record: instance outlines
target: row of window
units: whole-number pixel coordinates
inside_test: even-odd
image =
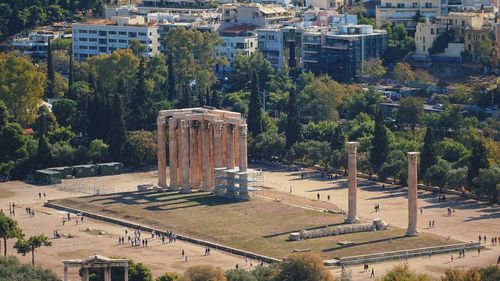
[[[424,8],[433,8],[433,3],[429,2],[425,2],[427,3],[424,3]],[[396,6],[396,8],[404,8],[406,7],[405,3],[397,3]],[[419,7],[419,3],[415,2],[413,2],[411,7],[413,8],[417,8]],[[391,8],[393,7],[392,3],[386,3],[386,8]]]
[[[107,44],[108,42],[111,43],[130,43],[130,41],[123,39],[98,39],[97,41],[97,38],[84,38],[86,37],[76,38],[77,37],[73,38],[74,41],[87,42],[99,42],[99,44]],[[141,44],[147,45],[147,41],[145,40],[140,40]]]
[[[244,49],[248,48],[249,45],[252,49],[254,45],[253,42],[247,43],[237,43],[231,42],[230,45],[230,47],[236,47],[238,49]],[[221,45],[223,47],[229,46],[225,43],[227,42],[222,42]]]
[[[147,33],[145,32],[136,32],[116,31],[99,31],[99,36],[114,35],[127,35],[130,37],[147,36]],[[78,30],[78,33],[83,34],[97,34],[97,30],[85,30],[81,29],[83,30]],[[152,32],[150,32],[149,35],[152,36]]]

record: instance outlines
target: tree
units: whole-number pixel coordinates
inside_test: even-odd
[[[251,141],[249,147],[249,155],[255,158],[260,159],[265,159],[269,160],[282,159],[286,153],[285,140],[285,136],[276,132],[269,131],[261,134]]]
[[[280,264],[279,270],[272,280],[275,281],[332,281],[334,280],[333,276],[329,270],[325,267],[322,259],[319,255],[315,254],[307,253],[301,254],[293,254],[287,257],[285,261]]]
[[[133,114],[129,115],[130,117],[129,127],[136,130],[141,129],[146,129],[150,127],[151,111],[152,106],[152,102],[148,91],[146,86],[145,75],[145,60],[144,58],[140,60],[139,68],[137,74],[137,84],[134,92],[131,98],[131,111]]]
[[[19,281],[23,280],[38,281],[62,281],[55,273],[50,270],[39,267],[35,267],[28,265],[20,263],[16,257],[11,256],[9,257],[0,257],[0,269],[1,275],[0,280],[4,281],[11,280],[15,280]]]
[[[415,80],[414,73],[411,66],[407,63],[402,62],[397,64],[396,65],[394,69],[394,79],[400,82],[401,83],[407,83],[411,82]]]
[[[480,140],[476,140],[473,146],[469,163],[467,177],[467,185],[469,190],[476,189],[477,192],[481,188],[473,182],[474,178],[479,175],[480,170],[488,168],[489,164],[487,158],[487,152],[483,142]]]
[[[171,272],[167,272],[162,275],[157,277],[155,280],[156,281],[175,281],[179,280],[179,276],[175,273]]]
[[[135,56],[140,57],[144,57],[146,52],[147,52],[147,47],[146,45],[141,43],[140,40],[136,39],[133,39],[129,41],[129,47],[132,51]]]
[[[128,151],[124,156],[124,162],[128,164],[137,165],[146,165],[155,163],[157,160],[157,148],[156,139],[152,132],[142,130],[138,131],[129,131],[126,142],[124,151]]]
[[[47,54],[47,81],[45,93],[45,97],[47,98],[51,98],[55,96],[55,90],[54,92],[55,82],[55,75],[52,56],[51,42],[50,38],[48,41]]]
[[[15,122],[24,125],[30,124],[35,120],[39,105],[44,92],[45,77],[26,56],[18,56],[12,53],[0,53],[0,98],[5,104]]]
[[[410,269],[409,265],[406,263],[403,264],[395,265],[392,269],[378,279],[378,280],[383,281],[431,281],[432,279],[428,276],[425,274],[419,274],[414,271]]]
[[[41,136],[40,136],[38,140],[37,153],[37,162],[40,166],[44,168],[48,166],[51,162],[52,158],[51,153],[51,148],[48,139],[43,135]]]
[[[258,72],[257,73],[259,84],[259,89],[265,91],[268,83],[271,81],[274,76],[275,71],[271,64],[264,56],[261,51],[255,51],[252,55],[248,56],[241,53],[242,52],[237,52],[234,60],[231,65],[232,67],[231,77],[231,81],[235,91],[241,90],[247,88],[248,81],[253,81],[254,72]]]
[[[206,280],[213,281],[227,281],[223,270],[219,267],[215,267],[211,265],[196,265],[188,268],[184,275],[184,281],[208,281]]]
[[[500,280],[500,269],[498,265],[491,265],[480,269],[482,280],[480,281],[491,281]]]
[[[300,141],[301,137],[301,126],[300,121],[299,110],[297,100],[297,94],[293,88],[288,95],[288,107],[286,133],[285,131],[286,139],[286,147],[289,148],[296,142]]]
[[[313,121],[318,122],[318,121],[327,120],[331,121],[338,119],[338,112],[337,110],[340,106],[348,93],[346,86],[340,84],[327,75],[323,75],[312,79],[305,87],[298,103],[302,105],[301,110],[302,114],[306,116],[311,116]]]
[[[372,148],[370,152],[370,161],[372,165],[372,169],[376,172],[378,172],[381,166],[386,160],[389,153],[389,144],[390,146],[389,132],[387,128],[384,123],[382,112],[379,110],[376,114],[375,123],[375,127],[373,137],[371,143]]]
[[[462,168],[452,169],[450,170],[447,175],[447,183],[450,188],[461,191],[463,187],[467,186],[467,168],[465,167],[460,167]]]
[[[175,84],[176,83],[175,79],[174,66],[174,62],[173,58],[172,53],[169,53],[168,58],[168,81],[167,79],[168,87],[168,98],[171,100],[175,99],[177,96]]]
[[[332,151],[336,150],[340,151],[344,149],[346,144],[346,137],[344,133],[343,129],[341,126],[337,126],[335,129],[333,134],[330,140],[330,147]]]
[[[69,143],[65,142],[58,142],[53,145],[52,144],[51,152],[51,156],[52,164],[56,166],[65,166],[70,165],[74,163],[74,154],[75,150],[73,148]]]
[[[495,51],[494,42],[489,38],[484,39],[486,40],[480,40],[475,42],[474,50],[474,54],[477,58],[479,62],[480,62],[484,65],[490,67],[495,67],[498,63],[498,59],[496,59],[495,55]]]
[[[424,115],[424,103],[422,99],[417,97],[407,97],[401,99],[400,104],[398,111],[397,118],[398,123],[404,126],[410,126],[414,136],[416,126],[422,123]]]
[[[109,146],[100,139],[93,139],[89,146],[89,151],[91,159],[96,163],[101,162],[107,159],[108,157],[108,150]]]
[[[151,270],[142,263],[135,263],[131,261],[129,261],[129,271],[128,273],[129,281],[152,281],[153,279]]]
[[[383,64],[382,60],[378,58],[374,58],[363,62],[363,75],[371,79],[376,80],[381,78],[386,74],[387,70]]]
[[[426,174],[424,176],[424,181],[429,183],[433,185],[434,186],[438,186],[440,190],[441,190],[447,186],[447,182],[448,176],[451,170],[452,169],[450,164],[446,161],[442,159],[439,159],[436,164],[435,164],[431,166],[426,170]]]
[[[246,270],[242,269],[229,269],[231,270],[227,270],[225,274],[226,275],[227,281],[257,281],[257,279],[256,277],[252,275],[252,273]]]
[[[474,268],[466,271],[459,270],[458,268],[448,268],[440,278],[439,280],[442,281],[479,281],[483,280],[481,274],[480,270]]]
[[[254,138],[258,136],[263,131],[262,124],[262,103],[258,77],[256,72],[254,71],[251,86],[251,90],[249,106],[248,119],[247,124],[248,122],[248,127],[250,132]]]
[[[52,107],[52,111],[56,117],[57,121],[60,125],[65,126],[69,125],[71,116],[76,113],[77,106],[76,102],[70,99],[58,99],[53,102]]]
[[[68,73],[68,87],[67,98],[75,99],[75,98],[72,91],[72,87],[74,83],[74,75],[73,58],[72,45],[70,45],[69,56],[70,56],[69,60]]]
[[[120,93],[114,94],[110,130],[108,140],[110,147],[110,155],[113,160],[118,161],[122,160],[122,155],[126,141],[127,133],[125,125],[124,118],[123,106],[121,100]]]
[[[277,263],[273,263],[265,266],[263,265],[257,265],[251,272],[254,277],[255,275],[256,280],[259,281],[267,281],[271,280],[273,274],[277,269]]]
[[[48,237],[42,234],[43,235],[38,235],[30,237],[28,240],[26,240],[22,238],[17,241],[14,247],[16,248],[17,252],[23,255],[23,256],[30,252],[31,252],[32,262],[33,267],[35,264],[35,250],[43,246],[50,247],[52,244]]]
[[[7,239],[15,238],[19,239],[23,237],[23,235],[22,231],[15,220],[2,213],[0,213],[0,236],[3,240],[4,256],[5,258],[7,255]]]
[[[498,167],[484,168],[479,170],[479,174],[473,179],[473,183],[479,188],[478,194],[483,194],[488,196],[493,203],[498,202],[499,198],[500,190],[500,167],[496,166]]]
[[[402,184],[406,184],[407,174],[407,158],[404,152],[400,150],[391,150],[388,155],[386,160],[380,167],[378,174],[380,179],[384,180],[392,176],[395,182],[396,178]]]
[[[9,122],[10,116],[3,102],[0,99],[0,170],[0,175],[9,175],[10,171],[14,168],[16,164],[19,160],[24,159],[27,155],[26,144],[25,140],[23,136],[23,131],[20,125],[16,123]]]
[[[427,127],[426,133],[424,139],[424,143],[421,155],[420,168],[420,174],[421,178],[425,177],[427,170],[432,166],[437,163],[437,141],[435,137],[434,131],[432,127]]]

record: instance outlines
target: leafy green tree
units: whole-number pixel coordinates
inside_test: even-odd
[[[376,80],[382,78],[387,72],[387,70],[383,64],[382,60],[378,58],[374,58],[366,61],[363,64],[363,75],[371,79]]]
[[[37,162],[40,166],[45,168],[46,167],[50,164],[52,160],[51,149],[48,139],[43,135],[41,136],[40,136],[38,140],[37,153]]]
[[[277,263],[273,263],[265,266],[263,265],[257,265],[251,272],[254,277],[255,275],[256,280],[259,281],[266,281],[271,280],[271,278],[273,274],[277,269]]]
[[[396,265],[392,268],[392,269],[379,278],[377,280],[384,281],[431,281],[432,279],[428,276],[425,274],[419,274],[414,271],[410,269],[409,265],[407,263]]]
[[[171,101],[177,97],[175,76],[174,67],[174,60],[172,54],[173,53],[169,53],[168,58],[168,81],[167,79],[168,87],[168,97]]]
[[[332,151],[330,147],[330,143],[326,142],[312,141],[308,141],[309,148],[308,149],[308,157],[311,162],[312,166],[318,164],[323,167],[325,171],[328,171],[331,161],[331,157]]]
[[[391,150],[388,155],[386,160],[381,166],[379,170],[378,174],[381,180],[384,180],[391,177],[395,180],[397,179],[402,184],[406,184],[407,174],[407,160],[406,156],[404,152],[400,150]]]
[[[495,55],[495,46],[494,48],[495,43],[489,38],[484,39],[486,40],[480,40],[475,42],[474,50],[474,54],[483,65],[490,67],[494,67],[498,64],[498,60]]]
[[[497,266],[493,265],[490,265],[486,267],[480,269],[482,280],[480,281],[491,281],[500,280],[500,269],[497,264]]]
[[[77,106],[76,102],[70,99],[59,99],[55,101],[54,101],[52,105],[52,111],[56,117],[57,121],[60,125],[65,126],[69,125],[71,116],[76,113]]]
[[[346,144],[346,137],[344,133],[343,129],[341,126],[337,126],[334,131],[334,132],[330,141],[330,147],[332,151],[335,150],[339,150],[339,151],[344,149]]]
[[[136,39],[132,39],[129,43],[129,47],[132,51],[135,56],[140,57],[144,57],[147,50],[147,46],[146,45],[141,43],[140,40]]]
[[[448,176],[451,170],[452,169],[450,164],[446,161],[442,159],[439,159],[436,164],[433,165],[428,168],[424,176],[424,181],[429,183],[433,185],[434,186],[438,186],[440,190],[441,190],[447,186],[447,182]]]
[[[155,163],[157,159],[157,146],[155,137],[152,133],[148,131],[141,130],[139,131],[129,131],[127,138],[124,151],[128,151],[124,156],[125,163],[135,165],[146,165]]]
[[[120,94],[116,93],[113,98],[113,103],[111,119],[110,132],[108,138],[108,142],[110,146],[110,155],[112,159],[116,161],[121,161],[123,152],[126,141],[127,133],[125,125],[123,107],[121,100]]]
[[[39,71],[31,61],[26,57],[22,56],[18,56],[12,53],[0,53],[0,98],[5,104],[15,122],[24,126],[32,123],[36,118],[39,105],[44,92],[45,79],[45,75]]]
[[[74,61],[73,63],[74,57],[73,59],[72,45],[70,45],[69,57],[70,57],[69,61],[68,70],[68,91],[66,95],[66,97],[71,99],[75,99],[75,97],[72,91],[73,90],[72,88],[75,81],[74,80],[74,65],[73,67]]]
[[[485,279],[482,279],[480,270],[473,268],[466,271],[459,270],[458,268],[448,268],[440,278],[439,281],[480,281]]]
[[[38,116],[33,125],[33,128],[37,136],[44,135],[46,135],[54,130],[58,127],[58,122],[57,124],[56,116],[44,105],[43,105],[39,108],[38,112]]]
[[[227,281],[257,281],[257,279],[256,277],[252,275],[252,273],[246,270],[242,269],[229,269],[231,270],[227,270],[225,274],[226,275]]]
[[[334,278],[330,271],[324,266],[323,261],[319,255],[308,253],[303,254],[293,254],[287,257],[285,261],[280,264],[279,270],[272,280],[275,281],[333,281]]]
[[[303,164],[305,163],[308,156],[308,142],[304,141],[300,142],[298,142],[293,144],[288,151],[288,156],[291,160],[295,161],[299,160],[298,161]]]
[[[108,151],[109,145],[105,144],[103,140],[99,139],[93,139],[89,146],[89,150],[90,158],[96,163],[104,161],[108,158]]]
[[[426,176],[427,169],[428,169],[432,166],[437,163],[437,142],[434,131],[432,127],[428,127],[424,139],[424,143],[421,155],[420,168],[420,177],[423,178]]]
[[[372,148],[370,152],[370,163],[371,161],[373,171],[378,172],[381,166],[386,160],[389,153],[390,140],[389,137],[389,132],[387,128],[384,123],[383,116],[381,111],[377,111],[375,121],[375,127],[373,137],[371,143]]]
[[[346,86],[340,84],[327,75],[321,75],[323,76],[316,77],[305,86],[299,102],[301,106],[301,111],[304,116],[311,116],[313,121],[318,122],[316,121],[328,120],[330,121],[338,119],[338,110],[346,96],[347,91]]]
[[[441,157],[445,160],[458,166],[462,166],[465,162],[470,156],[470,151],[461,143],[457,141],[450,138],[444,138],[438,145]]]
[[[16,248],[17,252],[23,255],[23,256],[31,252],[31,258],[33,267],[35,264],[35,250],[43,246],[50,247],[52,244],[48,237],[42,234],[43,235],[38,235],[30,237],[28,240],[26,240],[22,238],[17,241],[14,247]]]
[[[69,39],[57,38],[59,39],[55,39],[51,40],[51,50],[54,51],[60,50],[68,53],[71,52],[71,43],[72,45],[71,39]]]
[[[411,82],[415,80],[414,73],[411,66],[407,63],[402,62],[397,64],[396,65],[394,69],[394,79],[402,83],[407,83]]]
[[[3,102],[0,99],[0,170],[0,174],[5,175],[9,175],[11,170],[15,168],[16,162],[19,162],[19,160],[23,159],[27,156],[26,143],[23,137],[23,131],[20,125],[16,123],[8,122],[10,115],[7,110]]]
[[[249,147],[249,154],[253,157],[259,159],[266,159],[270,160],[277,159],[283,159],[286,152],[285,141],[285,136],[276,132],[264,132],[251,141]]]
[[[74,163],[74,151],[73,147],[69,144],[65,142],[58,142],[51,146],[51,158],[53,165],[58,166],[65,166],[70,165]]]
[[[304,127],[303,134],[303,139],[310,140],[322,141],[326,141],[330,142],[332,140],[335,130],[338,126],[337,122],[333,121],[322,121],[318,122],[310,122]]]
[[[263,131],[262,124],[262,103],[258,77],[256,72],[254,72],[253,76],[251,92],[250,96],[249,109],[247,121],[249,130],[254,138],[258,136]]]
[[[139,69],[137,73],[137,85],[134,93],[131,99],[131,111],[133,114],[129,115],[130,119],[129,124],[129,128],[133,130],[146,129],[150,127],[152,102],[148,91],[145,83],[145,59],[141,59],[141,61],[139,65]]]
[[[155,280],[156,281],[175,281],[179,280],[179,278],[178,274],[171,272],[167,272],[162,275],[157,277]]]
[[[36,266],[35,267],[28,265],[20,263],[16,257],[11,256],[9,257],[0,257],[0,281],[22,281],[26,280],[35,281],[62,281],[55,273],[50,270],[46,269]]]
[[[255,71],[257,73],[259,84],[259,90],[267,90],[267,84],[271,81],[274,76],[275,71],[271,64],[264,56],[260,51],[255,51],[252,55],[248,56],[241,53],[242,52],[237,52],[234,60],[232,66],[231,81],[235,91],[246,89],[249,81],[256,81],[253,77]]]
[[[489,164],[487,158],[487,152],[484,143],[480,140],[476,140],[473,145],[469,164],[468,168],[467,179],[467,185],[470,190],[474,190],[479,191],[480,187],[473,182],[474,178],[479,175],[480,170],[488,168]]]
[[[478,193],[483,194],[488,196],[492,202],[498,202],[499,198],[500,190],[500,167],[496,167],[484,168],[479,170],[479,174],[473,179],[473,183],[479,188]]]
[[[424,115],[424,103],[422,99],[417,97],[407,97],[401,99],[399,109],[398,108],[397,120],[399,124],[405,126],[409,126],[412,130],[414,136],[416,126],[421,125]]]
[[[227,281],[226,277],[223,270],[219,267],[215,267],[211,265],[196,265],[188,268],[184,275],[184,281],[208,281],[206,280],[215,281]]]
[[[129,264],[129,271],[128,278],[129,276],[129,281],[152,281],[153,279],[151,270],[142,263],[135,263],[130,261]]]
[[[7,255],[7,239],[16,238],[22,238],[23,234],[21,228],[20,228],[15,220],[2,213],[0,213],[0,236],[3,240],[3,247],[4,257],[8,256]]]
[[[300,122],[299,110],[298,105],[296,94],[293,88],[288,97],[288,106],[287,123],[285,135],[286,135],[286,147],[289,148],[296,142],[300,141],[301,137],[301,132],[302,128]]]

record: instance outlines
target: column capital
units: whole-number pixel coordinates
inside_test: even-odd
[[[409,162],[417,162],[418,160],[418,158],[420,154],[420,152],[409,152],[407,153],[408,161]]]
[[[177,126],[178,122],[178,120],[173,118],[169,118],[168,120],[169,126]]]
[[[239,125],[239,130],[240,136],[247,136],[248,130],[248,125],[246,124],[243,124]]]
[[[346,145],[347,153],[350,154],[356,154],[357,152],[357,147],[359,143],[357,142],[347,142]]]
[[[181,129],[188,129],[190,124],[189,125],[189,121],[185,120],[180,120],[179,122]]]
[[[165,117],[163,116],[158,116],[157,119],[157,124],[161,124],[165,123]]]
[[[201,122],[201,127],[202,125],[203,130],[207,131],[212,125],[212,123],[208,121],[205,120]]]
[[[222,131],[223,129],[223,122],[221,121],[218,121],[211,123],[216,130],[218,131]]]

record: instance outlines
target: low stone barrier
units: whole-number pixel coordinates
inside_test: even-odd
[[[310,230],[302,230],[298,233],[291,233],[289,236],[289,240],[295,241],[330,236],[362,232],[374,231],[379,230],[386,230],[389,225],[381,219],[375,219],[370,223],[346,224],[329,228],[325,228]]]
[[[134,229],[140,226],[141,230],[150,232],[154,231],[157,233],[166,233],[166,231],[135,223],[94,213],[89,212],[68,207],[54,203],[49,200],[44,206],[51,208],[81,215],[90,218],[102,221],[127,227]],[[280,262],[281,260],[266,256],[238,249],[207,241],[195,238],[190,237],[180,234],[174,232],[176,235],[177,239],[195,244],[206,246],[218,250],[260,261],[270,263]]]

